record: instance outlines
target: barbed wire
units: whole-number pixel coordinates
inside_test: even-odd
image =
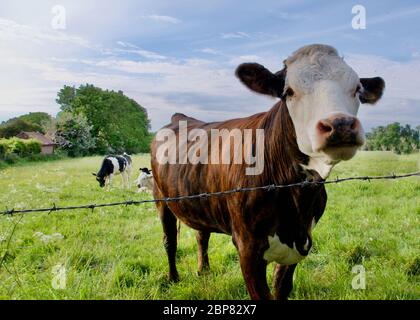
[[[104,207],[137,205],[148,203],[167,202],[172,202],[185,200],[198,199],[228,195],[236,193],[258,191],[260,190],[265,191],[270,191],[278,189],[297,187],[320,186],[318,185],[334,184],[349,181],[359,180],[364,181],[395,179],[399,179],[416,176],[420,176],[420,172],[411,173],[398,175],[394,174],[383,176],[364,176],[341,178],[337,178],[332,180],[312,181],[307,180],[299,182],[281,185],[272,184],[263,186],[239,188],[216,192],[209,192],[197,194],[172,197],[167,197],[158,199],[138,200],[131,200],[111,203],[95,204],[59,207],[54,202],[52,207],[48,208],[26,209],[19,210],[11,209],[7,209],[4,211],[0,212],[0,215],[8,215],[29,213],[36,212],[47,212],[49,213],[57,211],[84,209],[91,209],[92,211],[96,208]]]

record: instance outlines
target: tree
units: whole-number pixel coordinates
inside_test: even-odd
[[[90,155],[96,146],[96,140],[92,133],[92,127],[83,115],[73,115],[68,112],[62,112],[57,120],[55,137],[55,141],[60,149],[67,151],[68,155],[72,157]]]
[[[48,131],[47,128],[50,127],[53,122],[53,118],[49,114],[42,112],[32,112],[18,117],[12,118],[0,124],[0,137],[6,138],[13,137],[18,134],[22,131],[38,131],[42,133],[46,133]]]
[[[30,123],[39,125],[39,126],[43,127],[44,124],[49,122],[53,119],[52,118],[48,113],[42,112],[30,112],[30,113],[20,116],[19,119],[23,120]]]
[[[100,153],[120,153],[124,151],[131,153],[144,152],[149,151],[150,139],[149,129],[150,125],[146,110],[135,101],[124,95],[122,91],[115,92],[99,88],[92,85],[87,84],[80,86],[77,90],[73,87],[65,86],[58,94],[57,103],[59,103],[63,112],[68,112],[74,115],[82,115],[92,127],[92,133],[96,138],[96,145],[95,152]]]
[[[418,151],[420,147],[420,132],[417,127],[416,129],[412,129],[410,125],[401,126],[400,123],[395,122],[386,126],[380,126],[372,129],[372,131],[366,135],[366,143],[364,148],[367,150],[387,150],[392,151],[398,154],[405,153],[410,153]]]
[[[56,131],[57,123],[57,119],[53,117],[50,117],[52,118],[48,121],[46,121],[42,122],[42,127],[46,136],[51,138],[52,139],[54,138]]]
[[[31,123],[20,119],[18,118],[14,118],[0,125],[0,138],[8,138],[16,136],[18,134],[23,131],[38,131],[43,133],[43,129],[40,125]]]
[[[76,91],[75,87],[67,86],[66,85],[58,92],[56,101],[60,106],[62,111],[67,111],[71,112],[71,110],[72,104],[76,95]]]

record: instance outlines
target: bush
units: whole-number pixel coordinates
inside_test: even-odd
[[[31,155],[38,154],[40,154],[42,149],[41,143],[35,140],[31,139],[30,140],[26,140],[26,145],[27,153]]]
[[[25,142],[21,139],[15,138],[13,138],[8,141],[10,141],[9,146],[9,153],[15,154],[19,156],[24,156],[26,153],[26,146]]]
[[[20,157],[18,155],[14,153],[9,153],[11,154],[6,154],[4,158],[4,161],[8,164],[13,164],[19,161],[20,159]]]
[[[41,152],[41,143],[36,140],[32,139],[27,140],[23,139],[15,138],[8,139],[0,139],[0,158],[4,158],[7,162],[11,161],[13,162],[16,157],[26,157],[31,155],[40,154]]]
[[[4,158],[5,154],[6,155],[8,148],[8,141],[5,139],[0,139],[0,158]]]

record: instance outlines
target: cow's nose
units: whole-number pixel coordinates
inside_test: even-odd
[[[317,133],[319,137],[324,142],[323,144],[330,147],[334,146],[347,145],[359,145],[359,134],[361,130],[361,125],[359,120],[355,117],[344,115],[339,114],[319,121],[316,127]]]

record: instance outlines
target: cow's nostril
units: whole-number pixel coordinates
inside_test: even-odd
[[[326,122],[320,121],[318,124],[318,129],[320,133],[325,134],[331,133],[333,130],[333,126],[330,124]]]

